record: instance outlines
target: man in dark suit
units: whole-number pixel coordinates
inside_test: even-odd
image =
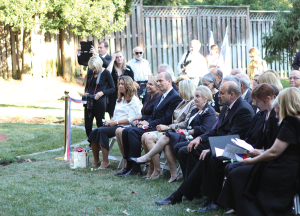
[[[296,53],[292,66],[294,69],[295,70],[296,70],[300,71],[300,52]]]
[[[209,161],[211,153],[208,153],[210,145],[209,144],[208,138],[214,136],[221,136],[238,134],[243,139],[250,125],[251,120],[254,115],[253,109],[251,107],[246,101],[241,98],[241,92],[239,87],[234,81],[228,81],[221,85],[219,96],[219,102],[223,107],[219,116],[219,117],[214,126],[211,130],[200,136],[190,142],[187,148],[190,153],[188,158],[187,169],[191,170],[190,174],[186,174],[186,179],[180,188],[174,193],[164,200],[158,201],[155,203],[160,205],[173,204],[181,202],[182,196],[186,196],[188,199],[192,199],[200,193],[201,182],[203,174],[201,173],[210,171],[206,167]],[[201,161],[198,160],[204,160],[205,164]]]
[[[251,84],[249,76],[245,74],[237,74],[236,77],[240,79],[239,80],[241,87],[241,93],[243,94],[240,96],[252,106],[253,99],[251,98],[252,90],[250,87]]]
[[[122,133],[122,140],[124,152],[124,159],[127,159],[127,164],[126,168],[119,173],[115,174],[121,177],[131,174],[141,174],[140,165],[138,164],[134,164],[132,161],[128,160],[132,157],[136,158],[141,156],[141,145],[142,147],[141,138],[145,132],[154,131],[156,130],[156,126],[160,124],[167,125],[171,124],[172,120],[172,116],[174,111],[177,106],[182,100],[179,95],[172,87],[172,82],[171,75],[167,72],[160,72],[157,77],[157,84],[159,89],[162,94],[156,101],[153,113],[147,121],[143,121],[138,124],[138,127],[128,128],[130,129],[124,129]]]

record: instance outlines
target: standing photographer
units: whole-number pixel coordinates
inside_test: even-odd
[[[102,67],[103,63],[99,56],[92,56],[88,62],[88,66],[94,73],[88,73],[87,81],[85,89],[85,93],[87,96],[87,103],[85,106],[85,115],[84,113],[85,121],[85,127],[87,136],[89,136],[92,130],[93,120],[96,116],[96,121],[97,127],[103,126],[102,119],[104,119],[107,103],[106,105],[107,96],[115,91],[115,87],[114,82],[111,75],[109,71],[103,68]],[[97,85],[97,78],[99,82]]]

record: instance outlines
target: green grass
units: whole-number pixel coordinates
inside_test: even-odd
[[[19,123],[0,123],[0,133],[5,135],[9,138],[6,141],[0,142],[0,158],[6,157],[10,157],[28,154],[62,147],[64,144],[64,126],[62,125],[31,124]],[[73,144],[87,139],[86,135],[84,130],[76,128],[72,128],[72,132],[71,143]]]
[[[41,154],[30,158],[35,162],[16,163],[0,168],[1,183],[0,186],[0,200],[1,206],[0,211],[0,215],[124,215],[122,212],[126,209],[130,215],[191,215],[196,213],[186,213],[187,208],[198,209],[193,205],[198,203],[202,200],[196,200],[190,201],[184,200],[183,203],[171,206],[157,206],[154,202],[164,198],[177,189],[182,182],[166,183],[170,176],[168,171],[163,178],[152,180],[146,180],[138,176],[131,176],[120,178],[113,175],[117,170],[117,162],[111,162],[111,168],[106,170],[91,171],[90,167],[71,170],[68,162],[57,160],[55,158],[62,155],[64,151]],[[223,211],[216,211],[200,215],[222,215]],[[113,148],[118,149],[117,144]],[[132,191],[138,192],[134,195]]]
[[[287,79],[281,79],[281,82],[283,86],[283,88],[287,88],[290,87],[289,82],[289,80]]]

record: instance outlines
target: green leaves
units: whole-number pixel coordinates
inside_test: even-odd
[[[111,32],[119,30],[123,30],[126,25],[126,15],[130,12],[129,8],[131,7],[132,0],[50,0],[2,0],[0,3],[0,21],[11,26],[15,31],[23,28],[27,31],[39,26],[52,34],[58,34],[60,29],[64,29],[68,26],[71,26],[71,32],[82,37],[85,37],[91,34],[95,36],[100,37]],[[37,15],[39,19],[35,19]]]

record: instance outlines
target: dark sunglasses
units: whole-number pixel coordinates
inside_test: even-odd
[[[135,52],[136,55],[141,54],[143,54],[143,52]]]

